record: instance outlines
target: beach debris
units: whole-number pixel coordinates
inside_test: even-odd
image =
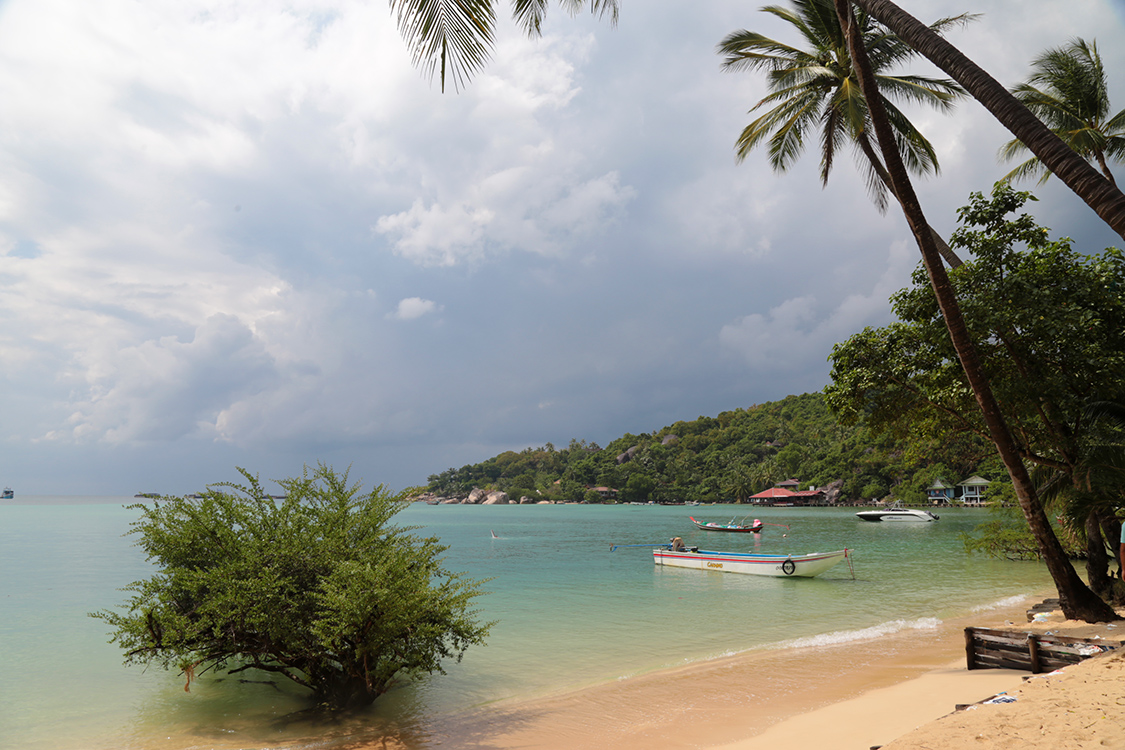
[[[1007,631],[970,627],[965,629],[967,668],[971,670],[985,668],[1002,668],[1027,670],[1037,674],[1080,662],[1089,657],[1125,646],[1125,641],[1116,641],[1105,639],[1094,640],[1056,635],[1052,632],[1038,633],[1023,631]]]
[[[1001,704],[1018,702],[1016,696],[1008,695],[1005,692],[983,701],[984,704]]]

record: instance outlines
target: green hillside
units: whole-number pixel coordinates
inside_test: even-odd
[[[738,502],[785,479],[798,479],[803,488],[840,482],[843,503],[893,495],[907,504],[924,501],[924,489],[938,476],[956,482],[975,474],[994,480],[1007,480],[991,445],[969,437],[948,444],[872,435],[863,424],[841,426],[829,411],[822,393],[813,393],[673,424],[649,434],[626,434],[603,447],[578,439],[561,449],[551,445],[506,452],[482,462],[430,476],[427,490],[438,495],[465,495],[475,487],[505,491],[513,500],[524,495],[552,500],[601,502],[593,486],[617,489],[619,502]]]

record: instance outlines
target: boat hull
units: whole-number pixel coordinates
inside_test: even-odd
[[[700,522],[689,516],[694,525],[701,530],[740,533],[760,533],[764,525],[760,523],[755,525],[747,526],[736,524],[728,524],[724,525]]]
[[[814,553],[803,555],[776,555],[706,551],[674,551],[663,549],[653,549],[654,562],[658,565],[782,578],[793,577],[814,577],[828,570],[844,560],[849,553],[847,549],[826,553]]]
[[[863,511],[856,514],[858,518],[865,521],[872,522],[933,522],[939,520],[939,517],[926,511],[889,511],[875,510],[873,511]]]

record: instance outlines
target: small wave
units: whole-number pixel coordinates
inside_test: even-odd
[[[661,668],[676,666],[685,666],[720,659],[735,657],[761,650],[784,649],[796,649],[820,646],[827,646],[872,640],[906,631],[926,631],[938,629],[942,622],[939,618],[926,617],[913,620],[894,620],[857,630],[836,631],[777,642],[760,644],[743,649],[730,649],[703,656],[686,657],[676,664],[668,664]],[[638,673],[631,673],[617,679],[628,679]]]
[[[775,644],[774,648],[802,648],[842,644],[876,639],[897,633],[913,630],[933,630],[940,626],[941,620],[932,616],[913,620],[895,620],[858,630],[837,631],[794,639]]]
[[[1030,593],[1008,597],[991,603],[976,606],[971,609],[973,614],[994,610],[1014,607],[1019,605],[1031,597]]]

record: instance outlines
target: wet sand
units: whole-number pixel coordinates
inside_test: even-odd
[[[958,703],[973,703],[1002,691],[1019,688],[1026,673],[1007,670],[965,670],[963,629],[967,626],[1022,627],[1027,624],[1025,610],[1039,598],[1030,598],[1015,605],[941,623],[931,629],[905,631],[867,641],[759,651],[622,680],[555,697],[481,709],[452,722],[440,737],[430,738],[447,747],[533,749],[614,747],[623,750],[662,748],[723,748],[745,750],[823,747],[862,748],[883,744],[953,711]]]

